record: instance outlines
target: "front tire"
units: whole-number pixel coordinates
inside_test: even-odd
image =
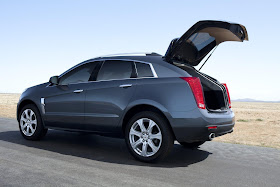
[[[138,160],[145,162],[155,162],[161,160],[168,155],[172,148],[174,143],[174,139],[170,129],[166,120],[159,114],[154,112],[148,111],[138,113],[131,118],[126,126],[125,133],[125,137],[126,143],[131,154]]]
[[[29,105],[24,106],[21,110],[19,118],[19,127],[21,134],[25,139],[30,140],[39,140],[45,136],[48,130],[44,128],[40,114],[40,113],[36,106],[32,104],[27,104]]]

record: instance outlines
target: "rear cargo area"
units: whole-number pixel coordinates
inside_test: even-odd
[[[183,65],[175,65],[178,67],[184,70],[189,74],[194,77],[199,77],[203,88],[204,96],[206,107],[209,111],[218,112],[228,109],[228,100],[227,95],[226,88],[215,79],[209,76],[198,71],[194,68],[189,66]]]

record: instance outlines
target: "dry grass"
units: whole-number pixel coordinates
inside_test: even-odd
[[[16,118],[16,110],[18,99],[19,101],[20,94],[2,94],[1,92],[0,97],[0,117],[11,118]]]
[[[262,146],[280,148],[280,103],[269,103],[237,102],[233,102],[232,105],[233,111],[235,112],[236,124],[233,133],[222,136],[215,139],[215,141],[219,141],[233,143]]]
[[[236,117],[236,124],[233,133],[222,136],[215,139],[215,141],[219,141],[233,143],[252,145],[265,146],[269,147],[280,148],[280,103],[267,103],[237,102],[233,102],[232,107],[235,113]],[[19,99],[20,94],[0,94],[0,117],[12,118],[16,118],[16,105]]]

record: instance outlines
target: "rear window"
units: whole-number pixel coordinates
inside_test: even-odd
[[[131,78],[132,72],[132,62],[126,61],[119,61],[115,60],[117,61],[105,61],[98,74],[97,78],[98,82],[100,80],[109,80],[120,79],[124,79]]]
[[[198,32],[200,33],[195,33],[186,41],[189,43],[193,43],[193,44],[197,49],[199,51],[214,41],[215,41],[215,38],[209,35],[209,33],[208,33]]]
[[[135,62],[137,63],[135,63],[136,65],[138,77],[153,77],[153,74],[151,68],[149,64]]]

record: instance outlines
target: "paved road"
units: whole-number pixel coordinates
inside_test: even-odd
[[[123,140],[119,139],[108,138],[92,135],[83,135],[75,133],[56,131],[52,130],[48,132],[46,138],[40,141],[28,141],[22,138],[18,130],[17,123],[14,119],[0,119],[0,186],[280,186],[280,150],[276,149],[230,144],[214,142],[207,142],[198,149],[194,150],[184,149],[180,145],[176,144],[170,156],[164,161],[158,164],[147,164],[136,161],[130,156]]]

